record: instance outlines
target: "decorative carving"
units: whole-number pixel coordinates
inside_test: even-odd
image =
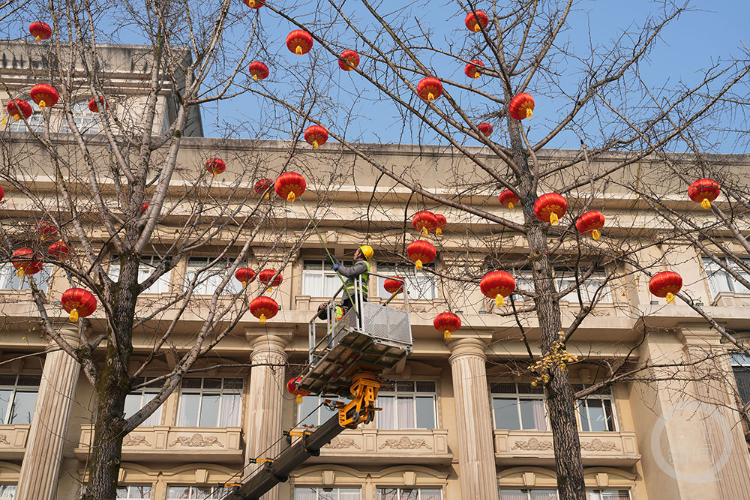
[[[514,443],[513,450],[518,449],[525,451],[548,451],[553,450],[553,443],[550,441],[546,441],[540,440],[536,438],[532,438],[527,441],[517,441]]]
[[[0,434],[0,443],[9,445],[10,447],[10,443],[8,440],[6,435],[4,434]]]
[[[216,436],[208,436],[204,438],[201,434],[197,433],[192,436],[193,437],[183,436],[177,437],[175,441],[170,444],[170,447],[174,446],[178,444],[182,446],[191,447],[208,447],[216,445],[223,447]]]
[[[334,449],[340,449],[353,448],[360,449],[361,447],[355,443],[355,441],[351,438],[345,438],[335,437],[329,444],[325,446],[325,448]]]
[[[122,446],[134,446],[141,445],[151,446],[149,442],[147,441],[145,436],[139,435],[127,434],[123,440]]]
[[[615,442],[609,441],[603,441],[598,438],[596,438],[589,442],[581,441],[580,446],[582,450],[593,452],[594,451],[600,452],[605,451],[620,451]]]
[[[399,439],[388,439],[378,448],[381,450],[385,448],[400,449],[402,450],[407,449],[418,449],[423,447],[428,449],[432,448],[426,443],[424,439],[417,439],[411,440],[408,436],[404,436]]]

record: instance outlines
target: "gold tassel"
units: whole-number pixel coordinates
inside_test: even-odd
[[[213,173],[213,177],[216,178],[218,174],[216,171],[211,172]]]
[[[267,200],[270,199],[270,193],[266,193],[264,198]]]
[[[505,306],[504,305],[504,299],[503,295],[499,294],[497,294],[495,298],[495,302],[497,307]]]
[[[710,199],[709,201],[706,197],[701,203],[701,206],[705,209],[710,209],[711,207]]]
[[[314,149],[318,149],[319,145],[317,140],[314,140],[313,143],[313,147]]]
[[[512,210],[513,210],[514,207],[514,203],[513,202],[509,202],[508,204],[508,208]]]
[[[298,394],[296,396],[296,403],[298,404],[302,404],[303,400],[303,396]]]
[[[556,213],[552,213],[550,216],[550,224],[553,225],[558,225],[559,221],[559,219]]]
[[[13,117],[14,121],[19,121],[20,119],[20,115],[15,113]]]
[[[41,100],[39,103],[39,105],[40,109],[44,110],[46,106],[46,104],[44,100]]]
[[[670,304],[674,303],[674,294],[670,292],[671,293],[667,293],[666,298],[668,304]]]
[[[303,53],[301,46],[298,45],[295,50],[295,53],[298,55],[302,55]]]
[[[25,274],[25,272],[23,268],[19,268],[16,274],[18,278],[23,279]]]
[[[599,230],[595,229],[592,232],[592,236],[594,240],[598,240],[600,238],[601,234]]]
[[[531,107],[527,107],[526,110],[526,117],[529,119],[531,119],[533,114],[533,111]]]
[[[479,71],[475,71],[474,78],[477,79],[481,77],[479,76],[481,76]]]
[[[435,98],[433,93],[431,92],[429,92],[428,95],[428,100],[429,102],[433,102]]]
[[[415,264],[416,264],[416,268],[417,270],[421,270],[423,269],[423,265],[421,260],[418,259]]]
[[[258,80],[258,76],[257,73],[255,74],[253,74],[253,79],[257,81]]]
[[[255,5],[255,0],[248,0],[248,2],[247,3],[250,8],[253,8]]]
[[[79,318],[79,315],[77,309],[73,309],[70,313],[69,318],[71,322],[78,322]]]
[[[436,231],[436,235],[442,235],[442,230],[441,228],[437,228]]]
[[[293,191],[288,194],[287,198],[286,198],[288,202],[294,202],[296,198],[296,196],[294,192]]]
[[[424,236],[428,236],[428,232],[427,228],[423,226],[421,230],[421,235]]]
[[[41,39],[42,38],[38,35],[36,36],[35,37],[36,41],[40,41]]]
[[[476,22],[475,27],[474,25],[474,30],[475,32],[479,32],[481,30],[481,26],[480,26],[479,22]]]
[[[446,340],[450,340],[451,338],[451,332],[449,330],[445,330],[444,333],[444,339]]]
[[[260,320],[260,324],[265,324],[266,322],[266,318],[265,314],[262,314],[259,319]]]

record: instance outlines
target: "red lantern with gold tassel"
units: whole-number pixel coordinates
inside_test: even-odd
[[[145,202],[144,204],[143,202],[141,213],[142,215],[145,214],[145,213],[150,205],[150,203],[149,202]]]
[[[318,125],[312,125],[305,130],[304,137],[305,141],[312,145],[314,149],[318,149],[318,147],[326,143],[328,139],[328,134],[327,130],[323,127]]]
[[[433,324],[436,329],[444,333],[444,340],[451,340],[451,334],[461,328],[461,320],[456,314],[449,312],[444,312],[435,317]]]
[[[109,107],[107,102],[106,101],[103,96],[101,96],[97,99],[96,97],[92,97],[89,102],[88,105],[89,110],[93,112],[94,113],[99,113],[99,109],[98,106],[100,101],[104,102],[104,107],[107,108]]]
[[[352,50],[346,50],[341,53],[338,60],[338,64],[340,68],[345,71],[351,71],[358,67],[360,60],[360,56],[356,51]]]
[[[384,281],[383,287],[386,291],[392,295],[398,293],[402,290],[404,283],[403,281],[397,278],[389,278]]]
[[[65,261],[70,256],[70,252],[65,242],[61,241],[57,241],[49,246],[47,253],[52,257],[60,261]]]
[[[444,216],[440,214],[435,214],[436,222],[437,220],[437,225],[434,229],[435,234],[438,235],[442,235],[443,229],[447,228],[447,218]]]
[[[427,236],[429,232],[434,230],[438,224],[437,220],[435,216],[432,212],[426,211],[420,211],[413,216],[412,221],[413,226],[416,230],[420,231],[422,236]]]
[[[556,193],[549,193],[543,195],[538,198],[534,205],[534,213],[539,219],[552,225],[558,225],[560,217],[563,217],[567,210],[567,203],[564,197]]]
[[[415,263],[417,270],[422,270],[424,265],[432,262],[436,256],[436,251],[434,246],[429,242],[422,240],[416,240],[408,245],[407,249],[407,253],[411,261]]]
[[[252,269],[247,267],[243,267],[237,269],[235,273],[235,278],[240,281],[243,287],[249,282],[252,282],[256,275],[255,271]]]
[[[43,22],[38,21],[30,24],[29,29],[30,34],[35,37],[36,41],[44,40],[48,40],[52,35],[52,31],[51,27],[47,24]]]
[[[499,202],[503,205],[507,207],[512,210],[516,204],[518,204],[520,200],[511,190],[505,190],[499,194]]]
[[[605,225],[605,217],[600,211],[588,211],[579,217],[576,222],[576,227],[580,234],[592,235],[594,240],[598,240],[600,236],[600,229]]]
[[[484,66],[483,62],[479,60],[473,60],[469,63],[465,65],[465,73],[468,78],[478,79],[481,75],[479,68]]]
[[[491,124],[484,122],[481,123],[477,125],[477,127],[482,134],[486,137],[490,137],[492,134],[494,129],[493,128]]]
[[[289,202],[292,202],[303,194],[306,188],[306,183],[304,178],[299,174],[292,172],[287,172],[278,177],[275,183],[275,191],[277,195],[285,199]]]
[[[522,93],[515,96],[511,101],[509,106],[509,110],[511,117],[517,120],[522,120],[526,118],[532,119],[532,117],[535,104],[533,97],[526,93]]]
[[[253,9],[259,9],[265,4],[265,0],[243,0],[244,3],[249,7]]]
[[[16,99],[12,100],[8,103],[6,108],[9,115],[16,121],[20,120],[22,115],[26,120],[33,114],[33,110],[31,106],[26,100]]]
[[[307,53],[312,49],[314,41],[312,36],[307,32],[303,30],[294,30],[286,37],[286,44],[289,50],[297,55],[303,55]]]
[[[13,266],[17,271],[17,276],[22,279],[26,274],[31,275],[36,274],[41,271],[43,267],[43,263],[39,260],[39,256],[31,249],[27,248],[22,248],[13,252],[10,260]]]
[[[223,173],[226,169],[226,163],[222,160],[218,158],[210,158],[205,165],[206,170],[210,173],[215,177],[219,174]]]
[[[58,230],[56,226],[49,222],[39,222],[36,227],[36,231],[42,241],[57,238],[58,234]]]
[[[661,298],[666,298],[668,303],[674,303],[674,295],[680,291],[682,287],[682,279],[680,275],[674,272],[668,271],[664,271],[658,273],[652,277],[649,283],[649,290],[654,295]]]
[[[61,304],[64,310],[70,314],[69,319],[73,322],[77,322],[80,317],[87,317],[94,313],[97,307],[97,301],[94,295],[87,290],[79,288],[71,288],[64,292],[61,299]]]
[[[489,23],[489,17],[484,11],[478,10],[477,11],[468,13],[465,19],[465,24],[468,29],[473,32],[478,32],[487,27]]]
[[[276,274],[276,269],[266,269],[261,271],[258,275],[258,279],[264,286],[268,286],[272,289],[281,285],[283,281],[283,277],[281,273]]]
[[[301,404],[303,401],[303,397],[311,394],[310,392],[298,389],[298,386],[302,379],[302,376],[298,376],[298,377],[290,379],[287,383],[287,388],[288,392],[295,396],[297,404]]]
[[[515,289],[516,283],[512,275],[504,271],[493,271],[486,274],[482,279],[480,283],[480,290],[486,297],[495,299],[495,302],[498,307],[504,305],[504,298],[510,295]]]
[[[697,203],[700,203],[703,208],[707,209],[711,209],[711,202],[715,200],[720,194],[720,187],[718,183],[712,179],[704,178],[694,181],[689,187],[688,193],[691,200]]]
[[[38,84],[31,88],[30,95],[31,99],[42,109],[53,106],[59,101],[59,93],[53,86],[46,84]]]
[[[249,66],[248,70],[250,74],[254,80],[263,80],[267,78],[270,74],[269,69],[265,63],[258,61],[253,61]]]
[[[272,319],[278,313],[279,307],[277,302],[269,296],[259,296],[252,300],[250,304],[249,309],[252,315],[259,319],[261,324],[265,324],[267,319]]]
[[[420,81],[417,87],[417,93],[420,98],[428,102],[432,102],[439,98],[442,95],[443,89],[442,83],[437,78],[431,77],[426,77]]]
[[[269,188],[273,186],[274,182],[272,179],[264,178],[257,181],[254,186],[254,190],[256,194],[261,195],[265,192],[265,199],[269,199],[270,195]]]

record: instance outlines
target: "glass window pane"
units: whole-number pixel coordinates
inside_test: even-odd
[[[303,272],[302,295],[307,295],[315,297],[320,297],[323,290],[323,275],[319,273]]]
[[[399,392],[414,392],[414,382],[412,381],[397,381],[396,384],[396,391]]]
[[[361,489],[346,488],[342,488],[338,490],[339,494],[338,500],[360,500],[361,496]]]
[[[151,499],[151,486],[131,486],[131,498],[140,499]]]
[[[733,368],[734,374],[741,400],[746,405],[750,400],[750,367],[744,366],[734,366]]]
[[[399,429],[411,429],[415,428],[414,413],[414,398],[410,396],[406,397],[398,397],[397,405],[398,417],[398,423],[397,425]]]
[[[545,409],[543,400],[520,400],[521,421],[523,430],[536,430],[545,431],[546,429]]]
[[[555,490],[530,490],[530,500],[557,500],[557,494]]]
[[[377,425],[378,429],[389,430],[396,429],[395,406],[395,398],[391,396],[378,396],[377,401],[377,406],[383,409],[377,413]]]
[[[8,485],[0,485],[0,498],[5,499],[11,499],[15,498],[15,496],[17,485],[6,484]]]
[[[294,491],[294,500],[317,500],[317,493],[315,488],[303,487],[296,487]]]
[[[188,499],[190,496],[190,487],[186,486],[169,486],[167,493],[167,499],[171,500],[174,499]]]
[[[418,497],[419,491],[414,489],[403,489],[402,488],[401,493],[399,500],[418,500]]]
[[[396,488],[379,488],[377,491],[377,500],[398,500],[398,492]]]
[[[589,399],[587,402],[589,413],[591,431],[599,432],[608,430],[607,427],[607,421],[602,400],[596,399]]]
[[[601,496],[602,500],[629,500],[630,496],[628,490],[605,490],[601,492]]]
[[[313,412],[318,405],[318,396],[304,396],[302,402],[302,403],[297,406],[298,412],[297,414],[298,426],[318,426],[317,412]]]
[[[117,496],[117,500],[126,499],[128,498],[128,488],[126,487],[117,487],[116,496]]]
[[[337,274],[331,274],[329,273],[324,275],[323,297],[332,297],[343,285],[341,280]]]
[[[126,396],[124,411],[124,418],[128,418],[137,412],[142,407],[141,402],[143,397],[142,393],[131,393]]]
[[[6,421],[8,412],[11,399],[13,395],[13,390],[0,390],[0,424],[5,424],[10,423]]]
[[[420,489],[420,500],[441,500],[442,496],[442,489]]]
[[[221,415],[219,425],[219,427],[229,427],[238,426],[240,422],[241,406],[241,394],[237,393],[224,393],[221,397]]]
[[[198,426],[198,421],[200,401],[201,398],[200,394],[188,393],[182,393],[180,396],[180,408],[177,426],[194,427]]]
[[[613,412],[612,403],[608,398],[603,401],[605,416],[605,420],[606,418],[605,424],[606,430],[611,431],[615,431],[614,424],[614,417]]]
[[[162,407],[160,406],[140,425],[145,427],[149,426],[161,425],[161,413]],[[155,391],[150,393],[144,393],[142,401],[142,405],[144,406],[154,398],[158,395]]]
[[[525,490],[515,489],[500,489],[500,500],[528,500],[528,496]]]
[[[34,408],[38,394],[35,390],[34,392],[17,391],[14,398],[13,407],[9,421],[10,424],[30,424],[32,419]]]
[[[518,410],[518,402],[516,399],[504,398],[493,398],[493,403],[495,418],[495,429],[521,430],[519,419]]]
[[[422,429],[435,429],[435,401],[433,396],[418,396],[416,399],[417,428]]]
[[[202,397],[199,424],[200,427],[217,427],[219,412],[221,396],[218,394],[204,394]]]
[[[578,401],[579,419],[580,419],[581,431],[587,432],[591,430],[587,411],[586,406],[586,401]]]
[[[304,270],[313,270],[322,271],[323,269],[323,261],[321,260],[304,260],[303,267]]]

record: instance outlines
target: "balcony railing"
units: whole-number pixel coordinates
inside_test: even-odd
[[[22,459],[25,452],[30,426],[29,424],[15,424],[11,425],[0,425],[0,460],[18,460]]]

